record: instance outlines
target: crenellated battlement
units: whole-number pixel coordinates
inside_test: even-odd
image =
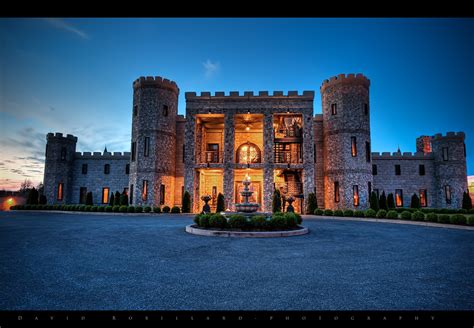
[[[106,159],[110,160],[119,159],[129,159],[131,154],[130,152],[103,152],[105,153],[97,152],[76,152],[75,155],[75,159],[98,159],[102,160]]]
[[[414,153],[410,152],[402,152],[404,153],[396,152],[391,153],[389,152],[372,152],[372,159],[375,160],[383,159],[394,160],[413,160],[428,159],[432,159],[434,158],[433,153],[429,153],[417,152]]]
[[[175,82],[168,79],[165,79],[159,76],[154,76],[156,77],[151,76],[143,77],[143,76],[136,79],[133,83],[133,87],[134,89],[150,87],[154,87],[161,88],[173,91],[174,92],[179,93],[179,89],[176,83]]]
[[[460,131],[461,132],[447,132],[446,135],[444,135],[440,133],[436,134],[433,136],[432,137],[432,141],[439,141],[445,139],[459,139],[464,140],[465,138],[465,133]]]
[[[324,80],[321,86],[320,87],[320,92],[322,93],[329,87],[331,87],[335,85],[344,84],[357,84],[365,86],[368,89],[370,85],[370,80],[362,74],[361,73],[355,74],[350,73],[352,74],[340,74],[336,76],[334,76],[329,79]]]
[[[272,95],[270,95],[269,91],[259,91],[257,95],[252,91],[246,91],[242,94],[239,93],[239,91],[230,91],[227,95],[222,91],[217,91],[212,96],[211,92],[202,92],[198,96],[196,92],[186,92],[185,95],[186,100],[216,99],[217,100],[227,99],[244,100],[252,99],[285,98],[289,98],[310,100],[314,100],[314,91],[305,91],[301,94],[298,93],[298,91],[288,91],[286,94],[282,91],[273,91]]]
[[[68,134],[64,137],[63,133],[58,132],[54,133],[51,133],[51,132],[47,134],[47,141],[53,141],[51,140],[62,141],[60,140],[68,141],[77,142],[78,138],[70,134]]]

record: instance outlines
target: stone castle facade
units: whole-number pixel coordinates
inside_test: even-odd
[[[319,207],[332,209],[353,208],[366,209],[371,191],[395,194],[396,206],[407,207],[414,192],[420,197],[422,206],[437,208],[461,208],[462,193],[467,190],[466,158],[463,132],[417,137],[415,153],[371,153],[369,79],[361,74],[342,74],[323,82],[320,88],[322,100],[322,114],[314,115],[314,91],[295,92],[258,92],[202,93],[186,92],[186,117],[177,114],[179,89],[175,82],[159,77],[141,77],[133,82],[133,98],[131,152],[119,153],[76,153],[77,137],[59,133],[47,135],[44,183],[48,204],[76,204],[84,202],[86,193],[92,191],[95,204],[107,204],[111,193],[117,191],[128,193],[131,205],[180,206],[184,190],[191,194],[193,212],[198,212],[204,203],[199,199],[206,194],[211,196],[210,206],[215,208],[218,193],[224,194],[226,208],[233,210],[235,202],[240,202],[241,181],[250,175],[254,192],[252,201],[261,204],[261,211],[270,211],[274,189],[279,189],[284,198],[293,197],[296,211],[303,212],[310,192],[316,194]]]

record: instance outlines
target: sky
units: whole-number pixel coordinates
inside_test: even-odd
[[[212,19],[196,18],[169,19],[30,18],[26,19],[0,19],[0,189],[16,189],[27,178],[36,184],[42,181],[47,132],[59,132],[78,136],[77,151],[102,151],[106,145],[109,151],[130,151],[132,96],[132,82],[140,76],[160,76],[176,81],[180,89],[178,112],[185,115],[184,93],[188,91],[266,91],[315,90],[314,114],[322,113],[319,88],[323,80],[342,73],[364,73],[371,81],[370,93],[372,150],[377,152],[401,150],[415,152],[415,137],[451,131],[465,131],[466,137],[468,175],[474,175],[474,19],[383,19],[379,18],[259,19]]]

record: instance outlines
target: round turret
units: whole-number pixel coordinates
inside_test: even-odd
[[[176,122],[179,90],[175,82],[159,77],[141,77],[133,82],[132,136],[130,172],[130,193],[131,203],[135,205],[168,204],[173,204],[174,186],[176,141]]]
[[[324,164],[325,186],[325,207],[338,209],[345,208],[357,208],[364,209],[369,206],[369,190],[372,184],[371,159],[371,152],[369,91],[370,81],[361,74],[342,74],[324,81],[320,89],[322,99],[323,121]]]

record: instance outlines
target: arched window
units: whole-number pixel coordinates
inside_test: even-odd
[[[248,142],[239,146],[237,150],[236,159],[237,163],[260,163],[261,161],[261,154],[260,150],[257,145],[256,145],[252,143]]]

